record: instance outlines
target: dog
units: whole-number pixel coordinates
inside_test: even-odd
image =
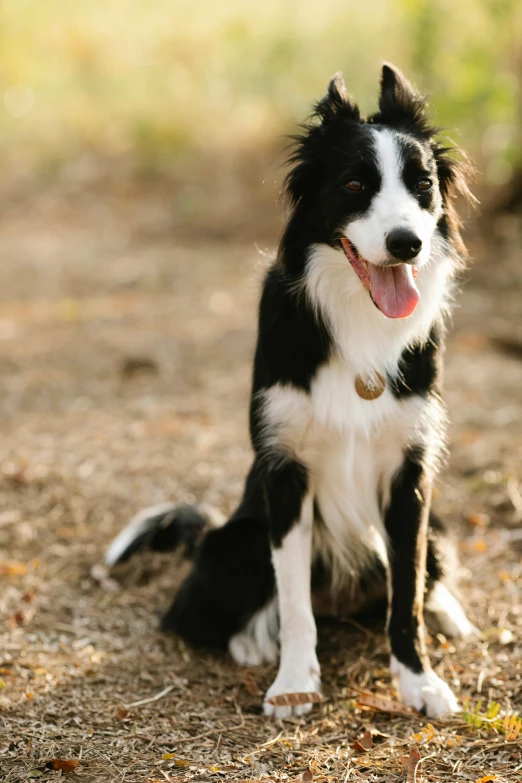
[[[362,595],[375,597],[383,587],[387,594],[387,626],[391,655],[391,673],[404,703],[433,717],[459,710],[454,692],[431,668],[426,650],[424,612],[446,636],[463,637],[474,631],[448,580],[452,571],[443,525],[431,511],[432,486],[444,454],[446,415],[441,394],[446,315],[451,304],[453,282],[466,257],[453,198],[459,193],[470,197],[464,170],[465,159],[440,142],[427,113],[427,102],[396,67],[383,65],[378,112],[364,119],[338,73],[330,82],[326,94],[294,140],[285,185],[291,208],[275,260],[265,277],[260,302],[250,410],[250,427],[254,458],[239,507],[224,525],[194,508],[157,507],[140,513],[109,547],[105,562],[111,567],[145,546],[166,552],[182,545],[194,565],[161,623],[164,630],[176,632],[191,644],[227,648],[240,665],[279,661],[278,673],[264,700],[264,713],[280,718],[307,714],[320,692],[320,667],[316,653],[315,598],[326,593],[333,608],[345,614],[356,606]]]

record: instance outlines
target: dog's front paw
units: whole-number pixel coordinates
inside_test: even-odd
[[[431,669],[425,672],[417,673],[413,672],[407,667],[392,656],[391,665],[391,671],[397,686],[398,691],[402,700],[405,704],[425,713],[428,717],[435,718],[439,716],[455,713],[460,711],[457,700],[449,686]]]
[[[274,682],[267,692],[263,706],[265,715],[277,718],[289,718],[293,716],[301,716],[310,712],[314,703],[318,701],[320,696],[320,672],[318,663],[314,662],[311,666],[305,667],[303,671],[289,670],[289,667],[281,668]],[[283,697],[277,701],[283,701],[284,696],[285,704],[273,704],[269,701],[276,697]],[[314,701],[307,701],[304,694],[308,694],[310,699],[315,697]]]

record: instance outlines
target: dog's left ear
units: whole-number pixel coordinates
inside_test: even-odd
[[[379,100],[380,119],[400,125],[415,125],[418,130],[427,136],[431,136],[433,132],[426,115],[426,98],[419,94],[408,79],[404,76],[400,70],[391,64],[385,63],[382,68],[381,89]]]
[[[329,83],[326,95],[316,104],[315,113],[324,123],[342,115],[346,119],[352,119],[358,121],[360,118],[360,113],[358,108],[353,99],[347,91],[342,73],[338,72],[332,78]]]

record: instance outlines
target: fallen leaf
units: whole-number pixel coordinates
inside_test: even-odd
[[[464,519],[470,526],[482,528],[487,527],[490,523],[490,518],[488,514],[477,512],[472,512],[464,515]]]
[[[251,672],[247,671],[243,671],[241,675],[241,683],[251,696],[258,696],[261,692],[259,685],[254,677]]]
[[[268,703],[274,706],[295,706],[308,703],[318,703],[323,701],[323,698],[321,694],[314,692],[305,693],[299,692],[301,693],[295,693],[283,694],[266,699]]]
[[[43,776],[43,772],[37,769],[35,769],[30,771],[27,775],[27,779],[39,778],[39,777]]]
[[[166,753],[161,757],[164,761],[168,760],[172,760],[175,765],[181,767],[186,767],[190,766],[190,762],[184,759],[176,758],[176,753]]]
[[[407,783],[419,783],[416,774],[421,761],[421,757],[418,748],[415,746],[412,747],[408,756],[401,756],[400,761],[407,771]]]
[[[462,745],[462,737],[459,735],[455,735],[455,737],[450,737],[447,741],[447,747],[451,748]]]
[[[6,561],[0,564],[0,576],[24,576],[27,572],[27,565],[24,563],[12,561]]]
[[[488,775],[484,777],[477,781],[477,783],[490,783],[490,781],[494,781],[497,780],[497,776],[494,774],[490,775]]]
[[[272,696],[272,698],[267,700],[268,704],[271,704],[275,707],[295,707],[300,704],[317,704],[324,700],[320,693],[282,693],[278,696]]]
[[[364,692],[359,695],[356,706],[370,708],[378,711],[408,716],[415,715],[421,715],[416,710],[397,701],[376,694],[366,693]]]
[[[25,618],[23,612],[17,611],[9,618],[8,622],[9,626],[13,628],[24,624]]]
[[[428,723],[427,727],[422,728],[420,732],[412,735],[412,739],[413,739],[417,742],[427,741],[431,741],[436,735],[436,730],[432,724]]]
[[[80,761],[77,759],[52,759],[45,763],[45,768],[56,771],[61,771],[65,773],[70,773],[74,771],[79,765]]]
[[[305,783],[310,783],[310,781],[313,781],[313,774],[310,770],[306,770],[303,774],[302,777],[302,781]]]
[[[129,710],[125,708],[118,708],[115,713],[115,716],[117,720],[122,721],[129,717],[131,714],[130,710]]]
[[[367,729],[364,734],[362,738],[359,740],[356,739],[353,743],[353,748],[359,752],[364,752],[368,751],[372,748],[373,742],[372,735],[371,731]]]

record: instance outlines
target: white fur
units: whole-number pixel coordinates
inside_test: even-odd
[[[422,444],[435,455],[438,445],[431,439],[444,428],[444,411],[436,395],[397,399],[388,387],[375,401],[362,400],[354,388],[358,374],[370,380],[376,372],[397,379],[401,356],[406,346],[425,343],[434,322],[446,306],[453,266],[448,246],[436,231],[437,216],[428,215],[406,189],[400,177],[399,149],[391,133],[375,130],[375,147],[383,173],[383,185],[368,214],[346,226],[346,235],[368,261],[380,263],[386,260],[385,240],[387,232],[396,226],[409,227],[422,238],[423,248],[418,264],[420,301],[408,319],[390,319],[378,310],[342,251],[325,245],[311,246],[302,291],[320,317],[326,321],[333,338],[332,356],[316,373],[309,393],[289,385],[277,384],[261,392],[267,469],[275,458],[296,458],[308,468],[309,490],[301,520],[284,539],[281,548],[273,551],[281,621],[281,660],[277,677],[266,698],[284,693],[316,691],[320,684],[315,645],[316,634],[310,599],[310,544],[332,565],[334,588],[339,588],[376,553],[387,564],[387,543],[382,514],[389,500],[392,479],[402,464],[406,447]],[[450,690],[432,671],[417,676],[396,661],[396,669],[405,701],[419,708],[425,706],[430,715],[456,710],[456,702]],[[274,707],[265,701],[265,712],[281,717],[308,712],[312,705]],[[318,505],[322,521],[312,528],[312,498]],[[239,656],[253,660],[256,655],[250,649]]]
[[[428,262],[431,254],[431,242],[437,222],[442,212],[442,203],[439,195],[437,208],[433,214],[422,208],[415,197],[408,191],[401,177],[402,166],[401,149],[397,141],[397,133],[386,129],[372,129],[376,154],[382,179],[381,189],[375,197],[367,214],[349,223],[345,229],[345,235],[355,246],[360,254],[370,263],[381,264],[388,258],[385,244],[386,236],[395,228],[409,229],[421,239],[422,247],[415,263],[419,267]],[[408,138],[408,143],[413,145],[414,141]],[[419,154],[423,153],[419,144]]]
[[[312,492],[325,524],[314,526],[313,545],[332,566],[334,586],[340,588],[375,551],[387,564],[387,543],[379,497],[387,504],[391,483],[404,458],[404,448],[422,443],[426,447],[433,432],[441,428],[445,418],[439,400],[433,395],[425,399],[416,396],[398,401],[388,387],[376,401],[361,400],[354,387],[357,374],[370,378],[375,371],[397,378],[400,359],[406,345],[425,342],[434,321],[445,305],[452,268],[450,257],[442,253],[444,246],[441,240],[433,259],[421,269],[418,281],[421,297],[415,312],[408,319],[388,319],[376,308],[342,252],[321,244],[312,248],[307,265],[304,294],[329,325],[336,350],[331,358],[316,374],[309,393],[279,383],[262,393],[266,452],[270,459],[296,457],[308,468]],[[315,628],[308,597],[310,577],[308,553],[303,561],[303,533],[300,522],[284,540],[282,548],[273,552],[281,614],[282,648],[280,670],[266,697],[282,693],[316,690],[319,685],[319,668],[315,652]],[[281,717],[308,712],[312,705],[274,708],[265,701],[265,712]],[[446,686],[432,673],[419,685],[436,687],[428,708],[438,708],[437,699]]]
[[[377,371],[397,378],[399,361],[406,345],[427,340],[432,324],[445,303],[452,266],[447,256],[425,267],[419,277],[421,298],[415,312],[408,319],[389,319],[378,311],[342,252],[324,245],[313,247],[308,261],[305,292],[316,310],[326,319],[334,338],[335,354],[316,374],[309,394],[292,386],[277,384],[262,393],[264,405],[265,447],[272,460],[279,451],[281,458],[297,457],[309,470],[325,527],[314,529],[314,544],[332,563],[335,583],[340,586],[342,573],[347,578],[376,550],[386,564],[386,539],[378,497],[387,503],[392,478],[402,463],[404,449],[410,445],[430,446],[429,437],[444,430],[444,411],[436,396],[398,400],[388,387],[378,399],[371,401],[360,398],[355,389],[355,379],[359,374],[369,378]]]
[[[420,293],[420,299],[413,313],[407,318],[390,319],[378,310],[342,250],[325,245],[316,245],[312,247],[307,263],[305,282],[305,292],[313,306],[327,322],[332,332],[339,358],[355,374],[368,374],[387,371],[396,376],[398,363],[405,347],[415,342],[425,342],[435,318],[446,306],[451,293],[450,286],[453,264],[443,240],[437,236],[434,240],[433,256],[430,262],[421,268],[416,282]],[[366,400],[358,403],[367,412]]]
[[[418,674],[413,672],[399,661],[392,655],[390,667],[392,675],[401,698],[404,703],[420,711],[424,710],[427,716],[432,718],[457,712],[459,711],[458,703],[453,693],[447,684],[431,670]]]
[[[479,632],[469,621],[460,603],[453,595],[443,583],[437,582],[434,586],[425,605],[426,612],[432,615],[432,619],[438,630],[446,636],[450,638],[463,638],[473,635],[479,634]]]
[[[279,622],[277,600],[275,599],[254,615],[243,630],[231,638],[229,642],[229,652],[237,663],[244,666],[255,666],[264,663],[273,663],[277,661],[278,651]]]
[[[280,638],[281,650],[279,669],[276,679],[267,692],[264,707],[265,714],[281,718],[303,715],[311,710],[312,702],[294,706],[275,706],[268,703],[269,698],[283,694],[320,692],[320,669],[315,650],[316,642],[316,627],[312,609],[310,576],[311,564],[313,513],[312,497],[309,493],[302,503],[301,518],[284,538],[281,547],[274,549],[272,554],[276,578],[281,626]]]

